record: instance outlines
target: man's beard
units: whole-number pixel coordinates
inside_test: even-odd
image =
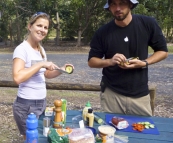
[[[115,16],[114,14],[115,19],[118,21],[123,21],[128,15],[130,11],[128,11],[125,15],[121,16]]]

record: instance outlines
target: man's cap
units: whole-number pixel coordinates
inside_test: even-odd
[[[130,0],[130,1],[133,5],[131,9],[133,9],[137,6],[139,2],[136,0]],[[110,0],[107,0],[107,2],[104,7],[104,9],[108,10],[109,6],[108,1]]]

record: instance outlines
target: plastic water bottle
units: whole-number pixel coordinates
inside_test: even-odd
[[[30,113],[28,116],[27,120],[26,121],[26,129],[27,127],[26,134],[26,143],[38,143],[38,129],[37,131],[38,123],[38,119],[37,119],[35,114],[34,113]]]

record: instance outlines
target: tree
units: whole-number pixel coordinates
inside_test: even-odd
[[[112,17],[109,11],[104,11],[103,6],[105,5],[105,1],[95,0],[51,0],[43,0],[39,1],[31,0],[0,0],[0,11],[2,14],[0,21],[0,35],[6,42],[9,37],[11,42],[18,44],[23,40],[23,36],[27,33],[26,27],[28,19],[36,12],[45,12],[49,14],[51,18],[51,23],[49,33],[53,29],[57,30],[56,31],[55,45],[60,45],[61,43],[60,37],[65,38],[73,39],[77,38],[76,46],[79,47],[83,44],[82,42],[88,43],[96,30],[101,26],[109,21]],[[158,22],[163,31],[168,42],[173,42],[173,9],[172,11],[173,4],[173,0],[139,0],[139,5],[131,12],[137,14],[142,14],[154,17]]]
[[[82,35],[89,26],[91,23],[91,19],[96,16],[95,15],[98,10],[98,9],[102,8],[102,12],[103,10],[103,1],[98,0],[92,1],[94,0],[82,0],[84,1],[78,0],[71,0],[69,4],[69,17],[66,22],[66,26],[68,30],[66,31],[67,33],[77,37],[77,42],[76,46],[79,47],[81,46],[81,43]]]

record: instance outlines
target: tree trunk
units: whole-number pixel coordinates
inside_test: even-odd
[[[10,39],[10,46],[12,46],[12,41],[13,43],[12,38],[12,20],[10,19],[9,29]]]
[[[59,15],[57,11],[56,16],[57,24],[56,31],[56,35],[55,42],[56,46],[60,46],[60,28]]]
[[[78,32],[77,45],[75,46],[80,47],[81,45],[81,41],[82,31],[80,27],[78,31]]]
[[[20,31],[20,21],[18,11],[16,13],[16,18],[18,22],[16,25],[17,25],[17,41],[16,41],[18,45],[21,41],[21,37],[20,34],[21,36]]]

